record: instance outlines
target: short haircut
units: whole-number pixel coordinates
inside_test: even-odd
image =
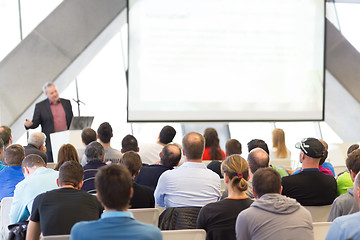
[[[0,129],[2,128],[2,131],[1,129],[0,132],[0,137],[1,137],[3,141],[5,146],[9,144],[11,135],[11,128],[7,127],[9,126],[4,126],[4,125],[0,127]]]
[[[55,86],[55,84],[51,82],[47,82],[43,85],[42,89],[44,94],[46,94],[47,88],[53,86]]]
[[[142,165],[142,161],[138,153],[137,153],[133,151],[129,151],[125,153],[124,153],[120,160],[120,163],[127,167],[131,175],[134,176],[137,174],[140,169]]]
[[[346,160],[346,166],[349,171],[352,170],[356,175],[360,170],[360,149],[355,149],[357,150],[352,151],[348,156]]]
[[[42,146],[43,145],[44,145],[46,139],[46,135],[44,133],[40,132],[35,132],[31,134],[30,135],[28,140],[28,144],[34,145],[34,146],[38,148]]]
[[[352,153],[354,150],[359,149],[359,144],[353,144],[348,148],[347,153],[348,155]]]
[[[234,139],[229,139],[226,143],[225,147],[226,153],[229,156],[235,154],[242,154],[242,147],[241,143],[238,140]]]
[[[267,145],[264,140],[258,139],[254,139],[252,140],[247,144],[248,146],[248,152],[249,152],[254,149],[256,148],[260,148],[263,149],[269,156],[269,150]]]
[[[84,152],[87,162],[94,161],[98,161],[102,162],[104,158],[105,152],[104,148],[99,142],[95,141],[93,141],[87,145]]]
[[[247,158],[249,166],[251,172],[254,173],[259,169],[261,168],[265,168],[269,166],[269,156],[263,149],[259,148],[254,148],[256,149],[251,150]]]
[[[60,186],[67,185],[71,185],[78,188],[79,184],[83,181],[84,176],[84,172],[83,168],[80,163],[72,160],[64,163],[62,165],[59,170],[59,182]]]
[[[0,138],[0,150],[4,148],[4,140],[3,142],[2,138]]]
[[[45,160],[44,162],[43,158],[36,154],[29,154],[29,155],[25,157],[25,158],[22,162],[22,168],[26,167],[27,168],[31,168],[35,166],[40,167],[45,167],[46,165]]]
[[[108,122],[103,122],[98,128],[97,133],[100,140],[104,143],[109,143],[111,138],[112,138],[113,134],[113,130],[111,126]]]
[[[126,167],[118,164],[111,164],[113,165],[105,166],[99,168],[95,178],[95,185],[97,193],[100,199],[104,206],[110,209],[125,210],[129,206],[132,183],[131,175]]]
[[[138,143],[136,138],[132,135],[127,135],[123,138],[122,143],[122,150],[124,153],[130,151],[138,152]]]
[[[181,158],[181,151],[180,147],[176,144],[168,144],[162,148],[161,157],[160,161],[162,165],[169,167],[173,167],[177,166]]]
[[[268,167],[266,168],[262,168],[256,171],[254,175],[253,176],[253,182],[252,180],[253,189],[257,196],[259,198],[265,194],[270,193],[280,193],[281,185],[281,177],[279,173],[275,170],[272,168]]]
[[[73,145],[71,144],[63,144],[60,148],[58,152],[58,160],[57,158],[58,163],[56,165],[54,169],[58,171],[63,163],[67,161],[73,160],[79,162],[79,157],[77,151]]]
[[[176,134],[176,130],[171,126],[167,125],[168,126],[164,126],[160,132],[160,137],[159,141],[164,144],[168,144],[168,143],[172,142]]]
[[[189,132],[183,137],[182,144],[184,153],[187,159],[201,159],[204,152],[205,144],[205,138],[200,134],[196,132]]]
[[[21,145],[17,144],[12,144],[5,149],[5,154],[4,154],[6,161],[6,163],[10,166],[21,166],[22,162],[25,157],[25,153],[24,149]]]
[[[88,127],[83,129],[81,134],[81,138],[85,145],[87,145],[92,142],[97,140],[97,135],[95,131],[96,130],[92,130],[94,129]]]

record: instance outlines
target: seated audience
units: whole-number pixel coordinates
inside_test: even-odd
[[[110,141],[113,136],[113,130],[111,126],[108,122],[103,122],[98,128],[97,132],[99,141],[104,148],[105,152],[105,163],[119,163],[121,156],[122,158],[122,153],[118,150],[111,147]]]
[[[204,229],[207,231],[207,240],[224,239],[235,239],[235,225],[236,219],[239,213],[250,206],[253,202],[245,193],[248,186],[247,180],[249,179],[249,171],[247,162],[239,155],[231,155],[222,162],[221,168],[228,193],[228,197],[218,202],[207,204],[201,209],[197,220],[197,228]]]
[[[43,236],[56,235],[63,235],[70,234],[71,227],[77,222],[82,221],[97,220],[100,216],[103,210],[102,206],[98,201],[96,197],[84,191],[80,190],[83,183],[83,169],[79,162],[73,161],[66,161],[60,168],[58,181],[59,189],[46,192],[39,195],[34,200],[26,237],[27,240],[40,239],[41,232]]]
[[[272,139],[273,147],[270,151],[270,159],[274,160],[275,159],[288,159],[290,162],[291,157],[291,153],[290,150],[287,149],[285,142],[285,134],[283,130],[279,128],[275,128],[272,132]]]
[[[176,130],[171,126],[167,125],[162,128],[159,135],[156,143],[152,143],[144,144],[141,145],[139,153],[141,158],[143,162],[143,164],[152,164],[158,162],[160,159],[160,153],[165,145],[172,142],[176,134]]]
[[[225,153],[220,147],[218,134],[215,128],[206,128],[204,132],[205,144],[205,148],[202,160],[223,160],[225,157]]]
[[[326,238],[326,240],[341,240],[360,239],[360,231],[359,227],[360,221],[360,212],[357,212],[352,214],[336,218],[330,226]],[[358,173],[354,181],[354,198],[359,209],[360,207],[360,174]]]
[[[22,163],[22,169],[25,179],[17,184],[14,192],[14,196],[12,204],[10,211],[10,225],[18,222],[27,220],[32,210],[33,201],[36,196],[44,192],[52,190],[58,188],[57,181],[59,175],[58,171],[48,168],[46,168],[46,164],[42,157],[35,154],[31,154],[26,156]]]
[[[6,165],[3,165],[2,161],[1,160],[3,159],[4,153],[4,143],[1,137],[0,139],[0,171],[6,167]]]
[[[160,230],[153,225],[142,223],[134,219],[132,213],[128,211],[128,206],[132,193],[132,182],[131,177],[126,168],[120,165],[114,164],[100,168],[95,180],[96,184],[97,196],[99,200],[104,206],[105,210],[98,221],[80,222],[75,224],[71,231],[71,239],[76,240],[87,240],[110,239],[122,239],[145,240],[161,240],[162,236]]]
[[[160,177],[154,193],[156,204],[162,207],[170,208],[175,207],[202,207],[209,203],[217,201],[220,197],[220,179],[218,175],[212,171],[206,168],[205,164],[202,161],[202,157],[205,145],[205,139],[201,134],[194,132],[189,132],[184,137],[182,143],[185,161],[181,166],[173,170],[164,172]]]
[[[147,186],[154,192],[158,182],[160,175],[164,172],[168,170],[172,170],[176,166],[178,165],[181,158],[181,150],[177,144],[167,144],[163,149],[161,153],[160,164],[155,164],[144,166],[141,169],[139,175],[135,178],[135,182],[141,185]]]
[[[133,195],[130,201],[130,208],[151,208],[155,207],[155,202],[153,193],[148,187],[140,185],[135,182],[133,182]],[[129,151],[125,153],[124,154],[119,162],[128,168],[133,180],[138,175],[142,165],[142,162],[140,157],[139,154],[133,151]]]
[[[46,136],[44,133],[40,132],[31,133],[28,139],[28,145],[24,147],[25,152],[25,156],[27,156],[31,154],[35,154],[39,155],[47,164],[47,160],[46,147],[43,145],[45,144]]]
[[[351,214],[359,211],[358,205],[357,204],[354,200],[353,191],[353,187],[351,187],[346,190],[349,191],[345,194],[341,195],[334,200],[328,219],[328,223],[332,221],[336,218],[340,216]],[[360,149],[358,149],[349,154],[346,160],[346,164],[347,168],[350,172],[351,177],[352,181],[354,181],[357,174],[360,170]]]
[[[60,168],[65,162],[73,160],[74,161],[79,162],[79,159],[76,148],[71,144],[63,144],[60,148],[58,152],[58,157],[56,166],[55,166],[54,170],[59,171]]]
[[[23,160],[25,156],[24,148],[20,145],[16,144],[12,144],[6,148],[4,156],[4,161],[9,166],[0,171],[0,201],[5,197],[13,197],[14,195],[15,186],[24,179],[24,177],[21,166]]]
[[[4,150],[10,145],[12,144],[12,140],[11,129],[7,126],[3,126],[5,125],[1,126],[0,127],[0,137],[3,141],[4,146]],[[6,163],[4,162],[4,158],[0,158],[1,164],[4,166],[6,166]],[[1,168],[3,168],[2,166]]]
[[[97,136],[96,131],[89,127],[83,129],[81,135],[81,140],[84,146],[80,148],[77,148],[78,155],[81,162],[81,164],[83,167],[86,163],[85,154],[85,150],[86,146],[92,142],[97,140]]]
[[[314,239],[313,232],[312,219],[310,213],[295,200],[281,195],[281,178],[278,172],[271,168],[262,168],[255,172],[253,179],[253,186],[255,198],[257,199],[249,208],[244,210],[238,215],[235,228],[236,232],[236,239],[240,240],[255,239],[297,239],[301,240],[306,239]]]
[[[121,153],[125,153],[129,151],[139,152],[139,149],[137,139],[132,135],[127,135],[123,138],[122,142],[122,146]]]
[[[337,187],[334,177],[320,172],[318,166],[319,166],[319,162],[324,153],[325,149],[322,143],[318,139],[312,138],[305,138],[295,146],[301,150],[300,155],[300,160],[303,169],[300,173],[282,178],[282,183],[283,189],[282,194],[295,199],[303,206],[310,206],[331,205],[336,197]]]
[[[95,184],[95,176],[98,171],[98,167],[99,168],[106,165],[104,162],[105,155],[104,148],[101,144],[95,141],[92,142],[86,146],[85,153],[85,158],[87,162],[87,164],[83,167],[84,169],[84,182],[81,188],[81,190],[83,190],[89,193],[94,194],[96,193]]]

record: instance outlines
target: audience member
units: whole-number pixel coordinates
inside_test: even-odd
[[[105,157],[105,153],[104,148],[101,144],[95,141],[93,141],[86,146],[85,153],[85,158],[87,162],[87,164],[83,167],[84,169],[84,182],[81,188],[81,190],[83,190],[89,193],[94,194],[96,193],[95,184],[95,176],[98,171],[99,168],[106,165],[104,162]]]
[[[17,184],[25,178],[22,172],[21,165],[23,160],[25,156],[24,148],[20,145],[14,144],[7,147],[5,151],[4,157],[5,163],[9,166],[0,171],[0,201],[5,197],[13,197],[16,184]]]
[[[122,158],[122,153],[118,150],[111,147],[110,141],[113,136],[113,130],[111,126],[108,122],[103,122],[98,128],[97,132],[99,141],[104,148],[105,152],[105,163],[119,163],[121,156]]]
[[[291,158],[291,153],[287,148],[285,142],[285,134],[283,130],[279,128],[275,128],[272,132],[272,139],[273,147],[270,152],[270,159],[286,159],[290,160]]]
[[[351,187],[346,190],[349,191],[345,194],[341,195],[334,200],[328,219],[328,223],[332,221],[336,218],[340,216],[351,214],[359,211],[358,205],[357,204],[354,200],[353,187]],[[347,168],[350,172],[351,177],[352,181],[354,181],[357,174],[360,170],[360,149],[358,149],[349,154],[346,160],[346,164]]]
[[[141,145],[139,153],[141,158],[143,162],[143,164],[152,164],[158,162],[160,159],[160,153],[165,145],[172,142],[176,134],[176,130],[171,126],[167,125],[168,126],[164,126],[160,132],[159,137],[158,135],[157,143],[153,143],[143,144]]]
[[[7,127],[9,126],[0,126],[0,139],[1,137],[4,143],[4,147],[5,149],[10,145],[12,144],[12,139],[11,128]]]
[[[4,156],[4,143],[1,137],[0,139],[0,171],[6,167],[6,165],[3,165],[2,160]]]
[[[153,193],[148,187],[140,185],[135,182],[133,182],[133,195],[130,201],[130,208],[151,208],[155,207],[155,202]],[[140,157],[139,154],[133,151],[129,151],[125,153],[124,154],[120,161],[120,163],[127,167],[131,175],[133,180],[138,175],[142,165],[142,162]]]
[[[54,170],[59,171],[60,168],[65,162],[73,160],[74,161],[79,162],[79,158],[75,147],[71,144],[63,144],[60,148],[58,152],[58,157],[56,166],[55,166]]]
[[[49,168],[45,168],[46,164],[42,157],[35,154],[31,154],[26,156],[22,163],[22,169],[25,179],[17,184],[14,192],[14,196],[12,204],[10,211],[10,225],[18,222],[27,220],[32,210],[33,201],[36,196],[47,191],[53,190],[58,188],[57,181],[59,174],[58,172]]]
[[[77,148],[78,155],[82,165],[83,167],[86,163],[86,160],[84,156],[85,154],[85,150],[86,146],[92,142],[97,140],[97,136],[96,131],[89,127],[83,129],[81,135],[81,140],[83,144],[83,147],[79,148]]]
[[[168,170],[172,170],[176,166],[178,165],[181,158],[181,150],[177,144],[167,144],[163,149],[161,153],[160,164],[154,164],[142,167],[139,174],[135,179],[135,182],[141,185],[144,185],[150,188],[154,192],[158,182],[160,175],[164,172]]]
[[[308,206],[331,205],[336,197],[337,190],[336,181],[333,177],[320,172],[318,166],[319,166],[319,162],[324,153],[325,149],[322,143],[318,139],[312,138],[306,138],[296,144],[297,148],[301,149],[300,156],[300,160],[303,169],[300,173],[282,178],[282,183],[283,189],[282,194],[295,199],[303,206]]]
[[[30,135],[28,141],[28,145],[24,147],[25,152],[25,156],[27,156],[31,154],[34,154],[39,155],[47,164],[47,160],[46,147],[43,145],[45,144],[46,136],[44,133],[40,132],[36,132],[31,134]]]
[[[360,239],[360,231],[359,227],[360,221],[360,212],[357,212],[352,214],[336,218],[330,226],[326,238],[326,240],[341,240],[356,239]],[[358,173],[354,181],[354,198],[359,209],[360,207],[360,174]]]
[[[314,239],[313,232],[312,219],[310,213],[295,200],[281,195],[281,178],[279,173],[275,170],[271,168],[262,168],[255,172],[253,179],[253,186],[255,198],[258,199],[248,208],[243,211],[238,215],[235,228],[236,232],[236,239],[240,240],[253,239]]]
[[[205,145],[205,139],[201,134],[194,132],[190,132],[185,135],[182,142],[185,161],[181,166],[173,170],[164,172],[160,177],[154,193],[156,204],[162,207],[170,208],[171,207],[201,207],[209,203],[217,201],[220,196],[220,179],[218,175],[212,171],[206,168],[205,164],[202,161],[202,157]]]
[[[234,139],[229,139],[226,143],[225,148],[226,152],[226,156],[230,156],[234,154],[242,155],[242,146],[240,142],[238,140]]]
[[[218,202],[208,204],[201,209],[197,221],[197,228],[204,229],[207,231],[207,240],[222,239],[235,239],[235,225],[236,219],[239,213],[250,206],[253,202],[245,193],[248,186],[247,180],[249,179],[249,170],[247,162],[241,156],[236,154],[227,157],[222,163],[221,168],[228,193],[228,197]]]
[[[212,160],[207,166],[207,168],[213,171],[218,174],[220,178],[223,178],[223,174],[222,176],[220,165],[221,167],[221,162],[217,160],[222,160],[225,158],[225,154],[223,150],[221,150],[219,143],[219,138],[216,129],[212,128],[206,128],[204,132],[205,144],[205,148],[202,160]]]
[[[100,216],[103,210],[102,206],[98,201],[96,197],[84,191],[80,190],[83,183],[83,169],[79,162],[73,161],[66,161],[60,168],[58,181],[59,189],[54,190],[43,193],[37,196],[34,201],[31,214],[26,237],[27,240],[40,239],[40,235],[42,231],[43,236],[56,235],[63,235],[70,234],[71,227],[77,222],[82,221],[97,220]]]
[[[149,240],[161,240],[162,236],[160,230],[156,227],[152,225],[142,223],[134,219],[132,214],[128,210],[128,206],[132,193],[132,182],[131,177],[126,168],[120,165],[114,164],[100,168],[95,178],[98,199],[104,206],[105,210],[98,221],[82,222],[75,224],[71,231],[71,239],[78,240],[118,239]]]
[[[128,152],[129,151],[139,152],[139,149],[137,139],[132,135],[127,135],[123,138],[122,143],[122,147],[121,152],[124,153]]]

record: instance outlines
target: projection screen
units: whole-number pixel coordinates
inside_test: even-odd
[[[129,28],[128,109],[128,122],[145,121],[269,121],[302,120],[323,120],[324,106],[324,47],[325,25],[324,21],[325,5],[324,0],[129,0],[128,18]]]

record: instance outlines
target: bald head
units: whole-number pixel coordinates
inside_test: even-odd
[[[186,155],[187,160],[201,160],[204,151],[205,145],[205,141],[204,137],[200,134],[196,132],[190,132],[185,135],[182,141],[183,148],[184,152],[185,157]]]
[[[161,164],[169,167],[173,167],[177,166],[181,158],[181,149],[175,144],[167,144],[163,149],[161,153],[161,158],[160,162]]]
[[[251,150],[248,156],[248,162],[251,173],[255,173],[259,168],[264,168],[269,166],[269,156],[263,149],[259,148],[254,148],[256,149]]]

